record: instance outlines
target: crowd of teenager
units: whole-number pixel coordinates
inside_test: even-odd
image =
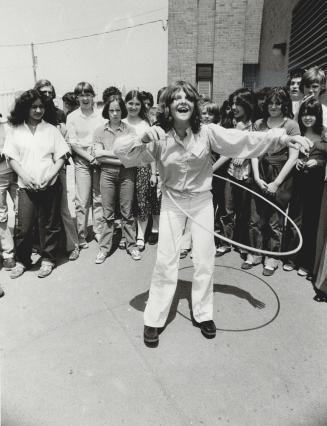
[[[114,252],[114,235],[120,235],[119,247],[137,262],[146,254],[146,243],[155,244],[158,240],[161,198],[161,182],[156,161],[147,162],[136,167],[125,167],[114,151],[114,144],[118,137],[129,135],[142,138],[147,129],[158,122],[158,112],[165,114],[163,105],[167,92],[165,87],[158,92],[156,107],[151,92],[132,90],[123,97],[119,90],[112,86],[103,91],[101,103],[96,104],[94,89],[90,83],[82,82],[63,96],[63,111],[55,106],[56,92],[50,80],[39,80],[34,88],[23,93],[18,97],[5,125],[0,126],[1,149],[0,178],[0,239],[4,269],[10,270],[10,278],[17,278],[32,266],[33,251],[40,255],[40,267],[38,277],[43,278],[52,273],[60,250],[64,249],[70,261],[75,261],[94,237],[99,247],[94,263],[101,264]],[[240,267],[247,270],[262,264],[264,276],[272,275],[281,263],[285,273],[296,269],[298,275],[314,281],[317,301],[326,301],[327,294],[326,273],[326,215],[327,107],[318,100],[325,89],[326,79],[324,71],[315,66],[307,70],[293,70],[285,87],[266,87],[256,92],[246,88],[235,90],[220,106],[205,96],[200,97],[201,119],[202,124],[216,123],[225,128],[261,132],[276,128],[283,129],[288,136],[303,135],[314,144],[308,156],[291,146],[285,146],[274,152],[268,152],[257,158],[233,158],[212,153],[212,171],[228,180],[212,179],[212,190],[216,232],[243,245],[272,252],[266,256],[240,248]],[[291,217],[300,228],[303,238],[303,244],[299,252],[291,256],[281,258],[277,253],[291,251],[298,245],[298,236],[294,228],[278,210],[237,184],[252,190],[270,200]],[[72,217],[68,201],[66,167],[73,164],[75,176],[75,221]],[[187,218],[181,244],[180,259],[192,255],[192,243],[191,221]],[[14,201],[15,223],[13,235],[8,225],[7,194]],[[233,246],[216,238],[216,257],[232,252]],[[93,219],[92,232],[88,226],[90,211]]]

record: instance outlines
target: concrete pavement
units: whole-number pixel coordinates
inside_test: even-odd
[[[10,280],[7,272],[1,271],[1,281],[7,294],[1,299],[2,393],[2,424],[6,426],[25,426],[184,425],[253,425],[318,426],[327,425],[327,354],[326,331],[327,305],[314,302],[312,289],[307,281],[298,277],[295,272],[286,273],[279,270],[271,277],[263,277],[259,266],[248,272],[240,270],[240,257],[234,252],[216,260],[215,277],[215,319],[218,330],[216,339],[207,341],[189,320],[190,282],[192,274],[192,262],[188,257],[180,263],[179,284],[169,324],[160,337],[159,348],[153,349],[145,348],[142,338],[143,328],[142,316],[157,246],[147,246],[142,261],[135,262],[124,252],[117,250],[103,265],[95,265],[96,243],[92,242],[89,249],[81,252],[79,261],[62,263],[47,279],[37,279],[36,271],[29,271],[17,280]]]

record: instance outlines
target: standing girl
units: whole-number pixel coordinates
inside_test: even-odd
[[[235,158],[231,159],[227,157],[221,156],[213,166],[214,173],[223,166],[228,160],[227,175],[231,182],[226,182],[224,193],[224,202],[225,214],[220,215],[224,233],[227,238],[238,241],[244,244],[248,244],[248,229],[247,225],[249,214],[250,197],[248,192],[240,188],[233,184],[233,180],[249,188],[251,181],[251,163],[249,159],[241,158]],[[235,128],[242,130],[252,130],[252,122],[256,108],[256,101],[253,93],[249,89],[243,88],[234,92],[230,97],[235,124]],[[216,256],[221,256],[231,251],[231,246],[224,244],[217,248]]]
[[[119,95],[111,95],[103,109],[103,117],[109,121],[97,129],[94,135],[94,154],[97,160],[101,165],[100,186],[104,216],[104,221],[101,234],[99,241],[99,246],[100,250],[97,255],[95,262],[97,264],[103,263],[111,250],[114,231],[115,209],[117,197],[118,198],[120,207],[122,228],[122,235],[126,243],[126,249],[135,261],[141,259],[139,251],[136,245],[136,229],[133,214],[133,206],[135,182],[135,168],[125,168],[120,161],[113,153],[113,145],[116,138],[120,135],[131,133],[134,134],[134,130],[121,120],[126,117],[127,113],[124,102]]]
[[[303,276],[312,275],[313,271],[317,232],[323,191],[326,161],[326,152],[320,149],[319,145],[322,141],[322,130],[323,132],[322,119],[323,115],[321,103],[317,100],[313,98],[306,101],[301,105],[298,116],[299,123],[301,134],[311,140],[314,144],[308,156],[299,158],[297,162],[292,195],[289,208],[289,214],[301,230],[303,238],[303,244],[301,250],[291,258],[287,259],[284,265],[284,270],[289,271],[298,268],[298,275]],[[296,246],[298,239],[292,226],[288,225],[285,240],[290,250]],[[327,143],[323,144],[327,147]]]
[[[254,179],[253,189],[269,198],[286,212],[292,192],[293,178],[291,172],[296,163],[298,156],[298,150],[285,147],[277,152],[266,154],[260,158],[251,159]],[[284,216],[275,209],[257,197],[252,196],[249,229],[250,246],[278,253],[281,249],[284,226]],[[265,131],[278,128],[285,129],[287,135],[292,136],[300,135],[299,125],[291,117],[293,118],[291,100],[288,93],[284,88],[277,87],[272,89],[263,106],[263,118],[255,122],[254,129],[258,131]],[[278,257],[265,257],[263,275],[272,275],[278,267]],[[242,269],[249,269],[262,262],[262,257],[249,253],[242,265]]]
[[[37,90],[29,90],[21,95],[17,100],[9,118],[12,128],[6,140],[3,152],[8,157],[11,168],[18,174],[18,206],[17,221],[15,231],[16,257],[16,265],[11,272],[11,278],[16,278],[23,274],[31,265],[31,257],[33,241],[33,233],[34,225],[38,223],[39,229],[42,263],[37,277],[43,278],[51,273],[56,261],[60,229],[60,215],[61,185],[58,174],[64,163],[65,156],[69,153],[69,149],[59,130],[51,123],[56,124],[56,112]]]
[[[95,94],[92,85],[86,82],[81,82],[75,87],[74,92],[81,106],[67,116],[67,128],[69,136],[69,142],[72,148],[75,167],[75,182],[76,188],[75,201],[77,228],[80,248],[87,248],[87,231],[89,208],[92,207],[93,219],[93,230],[95,235],[95,239],[98,240],[102,230],[103,214],[100,190],[100,172],[99,165],[93,153],[92,149],[93,133],[100,125],[104,123],[104,120],[94,106],[94,98]]]
[[[145,233],[147,226],[149,217],[152,215],[153,221],[156,226],[152,227],[158,229],[159,202],[158,204],[156,185],[157,187],[157,176],[156,163],[154,162],[144,167],[137,167],[136,174],[136,189],[135,212],[137,220],[137,245],[140,251],[144,250],[145,246]],[[144,134],[145,130],[150,126],[148,121],[147,112],[140,92],[134,90],[127,93],[125,101],[127,112],[127,117],[123,120],[135,130],[136,134],[140,137]]]
[[[165,325],[177,285],[180,245],[187,217],[175,204],[172,199],[176,201],[183,209],[195,219],[191,224],[194,271],[192,287],[192,315],[195,324],[206,338],[215,338],[216,328],[213,318],[213,279],[215,252],[213,232],[214,226],[214,219],[211,190],[212,174],[211,156],[213,151],[228,157],[247,157],[261,155],[273,145],[273,149],[279,148],[280,144],[297,142],[305,145],[307,141],[300,137],[292,139],[284,135],[282,131],[271,131],[266,134],[245,132],[225,129],[216,124],[200,125],[199,95],[196,90],[190,83],[179,81],[167,88],[165,92],[163,110],[157,115],[162,127],[153,126],[147,130],[141,139],[129,136],[118,138],[115,143],[114,151],[127,167],[157,161],[162,183],[162,198],[159,231],[159,238],[156,263],[152,277],[149,297],[144,314],[144,344],[154,347],[159,344],[159,329]],[[204,232],[202,226],[206,228],[211,232]]]

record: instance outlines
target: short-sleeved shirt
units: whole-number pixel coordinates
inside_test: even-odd
[[[301,135],[300,131],[299,126],[297,122],[289,118],[285,118],[282,124],[278,128],[285,129],[287,135],[292,136]],[[289,153],[288,147],[284,147],[279,151],[272,154],[266,154],[265,159],[270,162],[274,162],[277,161],[278,163],[287,161]],[[255,122],[253,129],[256,131],[266,131],[270,129],[270,128],[266,121],[262,119],[260,119]]]
[[[114,143],[117,137],[122,135],[131,133],[135,135],[136,134],[134,129],[125,123],[122,120],[120,126],[115,130],[111,128],[109,122],[106,123],[97,128],[93,136],[93,145],[100,145],[102,149],[108,151],[110,155],[114,156],[118,159],[114,154],[113,149]],[[114,167],[111,165],[107,164],[103,163],[100,167]],[[119,165],[115,167],[120,167]]]
[[[33,177],[38,185],[42,182],[53,165],[57,160],[69,153],[69,148],[59,130],[54,126],[42,120],[37,126],[33,135],[26,123],[16,126],[11,128],[6,139],[3,151],[6,157],[17,161],[25,171]],[[18,175],[18,184],[20,188],[26,187]],[[51,183],[52,186],[55,182],[57,177],[56,176]]]
[[[105,123],[104,119],[101,115],[99,111],[95,110],[89,115],[85,115],[82,111],[80,107],[78,109],[70,113],[67,117],[67,122],[66,124],[68,132],[69,138],[69,143],[78,145],[81,148],[87,151],[91,149],[93,141],[93,134],[97,128]]]

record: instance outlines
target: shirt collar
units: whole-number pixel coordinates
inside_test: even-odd
[[[183,140],[181,140],[179,136],[176,132],[174,128],[172,128],[170,132],[171,132],[171,134],[177,143],[184,145],[183,144]],[[184,139],[186,138],[189,139],[189,138],[192,133],[191,127],[188,127],[186,130],[186,135]]]
[[[46,122],[42,119],[40,123],[37,124],[36,129],[43,126],[45,123]],[[27,123],[26,122],[25,120],[23,124],[24,126],[24,127],[30,131],[30,129]]]
[[[104,126],[104,130],[106,130],[112,133],[117,133],[118,131],[123,132],[126,128],[127,127],[125,123],[121,121],[120,124],[120,126],[115,130],[111,128],[109,121],[107,122],[106,122]]]

